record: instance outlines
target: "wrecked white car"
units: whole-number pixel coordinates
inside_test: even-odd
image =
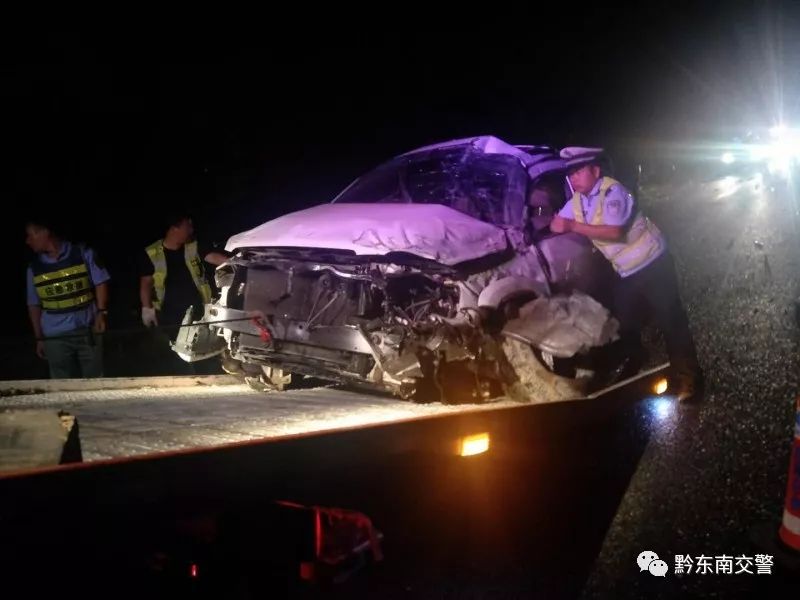
[[[489,135],[422,148],[397,157],[355,181],[331,202],[288,214],[230,238],[225,248],[234,256],[215,272],[220,295],[198,320],[189,313],[173,349],[189,362],[222,353],[226,370],[242,374],[255,386],[283,389],[295,374],[366,386],[418,401],[475,402],[507,393],[517,399],[541,402],[583,395],[592,383],[608,375],[608,360],[597,360],[615,339],[617,323],[596,299],[597,282],[608,276],[608,265],[586,239],[575,234],[551,235],[541,226],[556,207],[528,201],[533,181],[552,174],[563,190],[563,173],[557,172],[557,157],[544,146],[512,146]]]

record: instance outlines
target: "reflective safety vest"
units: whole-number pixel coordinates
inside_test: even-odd
[[[634,273],[654,260],[663,253],[665,246],[664,237],[658,228],[646,217],[638,210],[627,232],[625,241],[619,242],[610,242],[592,239],[593,243],[611,263],[615,270],[623,277]],[[607,191],[614,185],[620,183],[609,177],[603,177],[600,185],[599,196],[595,204],[594,210],[589,220],[591,225],[602,225]],[[577,222],[585,223],[581,195],[576,191],[572,198],[574,216]]]
[[[154,283],[156,298],[153,303],[156,310],[160,310],[163,304],[166,290],[167,266],[166,258],[162,239],[157,241],[146,247],[146,251],[154,267]],[[184,245],[185,260],[187,267],[204,303],[210,303],[212,296],[212,291],[205,277],[201,258],[199,256],[197,242],[193,241]]]
[[[55,263],[46,263],[38,259],[33,261],[30,265],[33,277],[33,283],[38,296],[41,302],[42,309],[52,313],[66,313],[80,310],[92,304],[95,297],[89,271],[84,259],[81,247],[73,245],[68,255],[63,259]]]

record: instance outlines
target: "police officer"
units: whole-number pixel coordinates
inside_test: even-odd
[[[227,257],[223,254],[200,247],[194,236],[194,226],[191,217],[183,213],[177,213],[167,218],[168,224],[164,237],[148,245],[140,258],[140,298],[142,306],[142,321],[145,326],[162,325],[173,326],[181,323],[188,307],[193,305],[201,314],[203,305],[211,301],[212,291],[206,276],[204,261],[214,265],[222,264]]]
[[[47,221],[33,219],[26,223],[26,243],[36,255],[27,270],[27,301],[30,320],[37,340],[36,351],[39,357],[47,360],[51,378],[85,378],[102,377],[103,371],[102,337],[97,335],[105,332],[108,303],[108,282],[110,277],[106,269],[100,265],[93,250],[62,239]]]
[[[167,228],[163,237],[147,246],[140,255],[139,262],[141,311],[142,321],[146,327],[161,326],[169,329],[169,335],[157,329],[155,335],[158,346],[168,351],[159,358],[159,368],[191,374],[196,374],[206,368],[211,368],[211,362],[200,365],[190,365],[180,360],[168,349],[170,338],[174,339],[183,320],[187,309],[192,305],[195,318],[203,315],[203,306],[211,301],[212,289],[206,277],[205,262],[218,266],[228,258],[225,254],[200,246],[195,238],[193,221],[188,214],[180,211],[167,216]]]
[[[631,353],[640,345],[641,317],[644,304],[650,308],[665,338],[671,365],[670,390],[682,400],[696,399],[702,394],[703,378],[687,317],[680,298],[674,265],[662,233],[638,208],[633,196],[620,182],[602,174],[603,148],[569,147],[561,150],[560,155],[566,162],[568,180],[574,194],[549,225],[555,233],[574,232],[588,237],[613,266],[617,276],[613,291],[613,313],[620,322],[620,335],[623,343]]]

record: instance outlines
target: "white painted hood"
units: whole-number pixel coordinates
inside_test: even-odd
[[[271,247],[289,247],[350,250],[359,255],[382,255],[392,252],[406,252],[447,265],[452,265],[504,250],[508,246],[504,229],[476,219],[443,205],[391,203],[381,204],[347,204],[329,203],[285,215],[230,238],[225,249],[232,252],[238,248]]]

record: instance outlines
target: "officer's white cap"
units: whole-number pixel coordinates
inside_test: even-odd
[[[540,177],[546,174],[551,173],[555,174],[566,171],[566,162],[554,153],[550,154],[541,154],[534,159],[533,163],[528,166],[527,171],[531,180],[535,181]]]
[[[592,163],[597,162],[604,152],[604,148],[590,147],[565,147],[560,152],[560,157],[564,160],[567,169],[577,168]]]

